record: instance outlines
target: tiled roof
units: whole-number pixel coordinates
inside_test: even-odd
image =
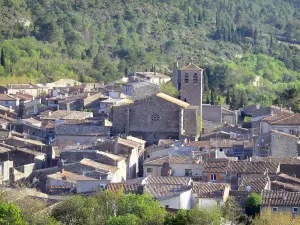
[[[163,74],[159,73],[155,72],[157,73],[151,72],[137,72],[135,73],[145,77],[152,78],[170,78],[170,76]]]
[[[147,142],[145,140],[141,139],[131,136],[127,136],[127,140],[130,140],[141,144],[145,144]]]
[[[25,148],[17,148],[17,150],[27,154],[34,155],[34,156],[45,155],[45,153],[40,152],[33,150]]]
[[[182,155],[166,155],[168,156],[156,157],[150,158],[145,160],[144,163],[144,165],[156,165],[161,166],[164,164],[162,163],[179,164],[197,164],[200,162],[196,160],[198,159],[193,159],[192,156]]]
[[[300,164],[300,160],[297,158],[280,158],[269,156],[265,156],[267,157],[252,157],[252,161],[260,161],[273,162],[283,164]]]
[[[171,198],[178,196],[182,193],[192,189],[192,186],[182,185],[168,185],[156,184],[152,184],[150,185],[145,185],[144,188],[145,192],[156,199],[161,200],[163,200]]]
[[[58,120],[81,120],[86,119],[86,118],[91,116],[93,114],[89,112],[79,111],[75,111],[61,110],[57,110],[59,111],[52,112],[50,116],[45,116],[42,118],[40,119]]]
[[[210,161],[204,164],[204,168],[203,172],[208,173],[226,173],[226,172],[228,169],[228,165],[229,161],[227,160],[218,160],[214,161]]]
[[[107,190],[114,192],[121,189],[126,193],[143,194],[144,186],[140,184],[134,184],[118,183],[109,183],[106,188],[107,188]]]
[[[17,93],[12,95],[22,100],[26,100],[29,101],[33,100],[33,96],[28,94],[22,93]]]
[[[231,186],[228,184],[222,183],[218,183],[200,182],[194,182],[193,185],[193,193],[198,193],[198,197],[201,198],[222,198],[223,196],[224,190],[225,188],[229,188]]]
[[[291,115],[276,121],[271,123],[273,125],[300,125],[300,113],[296,113],[298,114],[293,114]]]
[[[49,178],[61,180],[72,181],[89,180],[96,180],[96,179],[85,176],[80,175],[72,173],[67,171],[63,171],[62,173],[60,172],[54,174],[48,175]]]
[[[90,167],[94,167],[92,168],[108,171],[114,173],[118,170],[119,170],[118,168],[110,165],[104,164],[88,159],[84,158],[86,159],[84,159],[79,162],[83,165],[89,166]]]
[[[7,101],[16,101],[16,98],[14,96],[6,94],[1,94],[0,92],[0,100]]]
[[[264,175],[260,176],[259,175],[251,176],[244,175],[243,177],[242,175],[242,179],[238,189],[240,191],[247,191],[246,187],[249,186],[251,187],[251,191],[254,192],[261,193],[262,190],[265,189],[266,186],[268,181],[268,178],[265,176]]]
[[[60,124],[56,126],[56,131],[55,129],[56,134],[61,135],[79,135],[84,136],[103,135],[107,135],[109,131],[109,128],[104,126],[91,125],[79,124],[67,124],[63,123],[65,124]]]
[[[121,138],[118,138],[118,144],[126,146],[132,148],[137,148],[141,145],[140,144],[134,141],[129,140]]]
[[[299,192],[295,192],[277,191],[270,191],[264,190],[261,195],[262,197],[262,205],[265,206],[295,206],[299,207],[300,205],[300,194]]]
[[[182,71],[190,71],[199,70],[203,71],[204,70],[193,63],[189,63],[188,65],[180,69]]]
[[[269,123],[273,123],[274,122],[288,117],[294,114],[291,112],[280,112],[280,113],[270,116],[267,117],[262,120],[265,121]]]
[[[146,179],[146,184],[162,184],[179,185],[189,185],[191,178],[187,177],[168,176],[167,176],[150,176],[144,179]]]
[[[271,189],[273,190],[282,191],[280,190],[284,191],[299,192],[300,192],[300,186],[294,185],[289,183],[285,183],[277,180],[271,182]]]
[[[187,103],[176,98],[175,98],[163,93],[157,93],[156,96],[158,96],[158,97],[163,99],[167,101],[175,104],[183,108],[185,108],[191,105]]]
[[[265,174],[268,168],[268,173],[270,174],[274,174],[278,172],[279,163],[274,162],[256,161],[236,161],[214,160],[216,161],[211,161],[207,162],[204,166],[204,172],[207,173],[225,173],[223,172],[231,173],[252,174]]]
[[[121,161],[126,159],[125,157],[109,153],[101,151],[97,151],[97,154],[102,155],[106,157],[110,158],[116,161]]]
[[[35,145],[44,146],[45,144],[39,141],[35,140],[22,138],[14,136],[12,137],[11,138],[11,139],[24,142],[25,143],[33,144]]]

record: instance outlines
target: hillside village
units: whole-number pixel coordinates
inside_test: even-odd
[[[228,197],[233,197],[243,206],[244,199],[251,193],[258,193],[262,199],[261,209],[268,208],[275,212],[288,211],[294,214],[300,213],[300,161],[299,154],[300,114],[279,105],[264,107],[257,105],[248,105],[233,111],[227,106],[203,104],[203,70],[192,62],[185,65],[174,64],[172,76],[154,72],[137,72],[121,79],[110,83],[83,83],[70,79],[62,79],[52,83],[36,84],[13,84],[0,86],[0,183],[4,191],[11,190],[19,186],[26,187],[27,192],[22,196],[24,200],[35,197],[47,199],[49,210],[65,196],[74,194],[91,195],[100,190],[109,190],[113,192],[121,189],[126,193],[149,194],[168,210],[190,209],[224,205]],[[179,92],[179,99],[160,92],[160,84],[171,82]]]

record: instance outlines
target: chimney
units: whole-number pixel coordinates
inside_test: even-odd
[[[290,105],[288,109],[289,111],[289,112],[293,111],[291,110],[291,106]]]
[[[282,109],[283,105],[281,103],[280,105],[280,112],[282,112]]]

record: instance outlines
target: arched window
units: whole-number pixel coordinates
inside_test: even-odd
[[[189,76],[187,72],[185,75],[185,83],[189,83]]]
[[[196,72],[193,76],[193,83],[198,83],[198,76]]]

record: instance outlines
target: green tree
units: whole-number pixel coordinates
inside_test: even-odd
[[[111,217],[108,221],[108,225],[138,225],[143,224],[140,219],[136,216],[132,214],[127,214],[123,216],[121,216]]]
[[[245,204],[246,208],[246,213],[251,216],[255,216],[259,211],[261,203],[262,203],[262,199],[260,195],[254,192],[250,194],[246,200]]]
[[[160,86],[160,92],[161,92],[176,98],[179,96],[179,92],[178,91],[173,85],[171,82],[166,82],[168,83],[162,83]]]
[[[240,205],[233,197],[229,197],[224,204],[221,209],[223,218],[224,218],[228,221],[230,221],[236,224],[240,225],[247,224],[249,220],[247,216],[244,212]]]
[[[1,54],[1,66],[5,67],[6,65],[6,63],[4,50],[2,47]]]
[[[11,203],[3,202],[5,201],[0,200],[0,224],[3,225],[23,225],[27,224],[23,221],[21,212],[20,208],[15,205]]]

